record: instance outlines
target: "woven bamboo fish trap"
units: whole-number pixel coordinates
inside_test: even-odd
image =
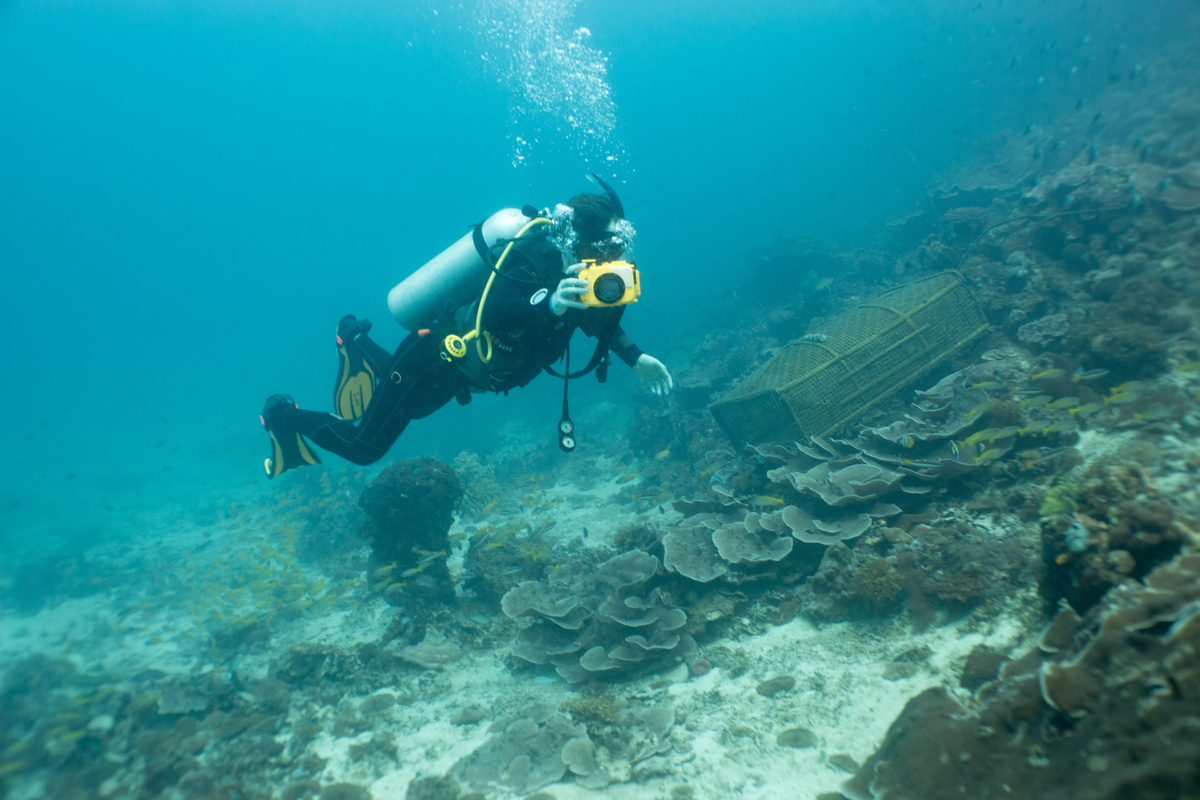
[[[708,408],[724,431],[734,443],[790,442],[808,436],[828,436],[854,421],[866,411],[917,380],[985,334],[989,328],[977,300],[955,272],[944,272],[891,289],[873,301],[853,308],[818,330],[825,341],[800,340],[790,343],[765,364],[714,401]]]

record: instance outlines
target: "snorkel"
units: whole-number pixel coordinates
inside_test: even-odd
[[[625,220],[625,214],[623,205],[619,197],[615,191],[605,180],[595,173],[591,173],[588,178],[602,188],[608,196],[615,210],[616,216],[619,220]]]

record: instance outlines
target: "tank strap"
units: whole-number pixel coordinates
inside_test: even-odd
[[[480,222],[473,226],[473,243],[477,252],[489,268],[494,268],[495,264],[495,260],[482,233],[482,227],[484,223]]]

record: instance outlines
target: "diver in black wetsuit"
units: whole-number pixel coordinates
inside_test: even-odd
[[[274,395],[267,400],[260,419],[272,439],[272,454],[264,464],[269,478],[293,468],[320,462],[304,438],[359,465],[379,460],[403,432],[409,422],[431,414],[454,398],[465,405],[472,392],[505,392],[528,383],[543,370],[559,375],[550,366],[567,355],[569,341],[576,328],[599,341],[589,365],[577,373],[566,373],[573,378],[593,370],[604,380],[610,350],[634,369],[656,395],[666,395],[674,384],[665,366],[639,349],[619,327],[624,305],[600,307],[580,301],[589,291],[589,282],[577,276],[587,260],[614,262],[624,254],[633,236],[618,198],[609,186],[596,178],[606,191],[605,195],[582,194],[546,213],[556,221],[535,234],[500,241],[507,249],[497,262],[477,228],[475,234],[479,254],[496,275],[483,296],[440,315],[429,327],[409,334],[392,354],[367,337],[371,322],[347,315],[338,326],[339,375],[334,397],[338,415],[300,409],[288,395]],[[573,447],[564,393],[564,416],[560,428],[560,444],[565,451]],[[488,347],[462,346],[472,327]]]

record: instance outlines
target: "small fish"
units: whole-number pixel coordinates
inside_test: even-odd
[[[384,593],[387,595],[395,596],[401,593],[406,585],[403,581],[402,582],[394,583],[388,586]]]
[[[927,469],[936,468],[937,464],[927,462],[905,459],[901,459],[901,463],[905,466],[911,467],[915,469]],[[952,451],[956,453],[958,449],[952,444]]]
[[[1135,413],[1127,420],[1123,421],[1117,425],[1122,428],[1135,427],[1139,425],[1162,420],[1173,416],[1173,412],[1169,409],[1163,406],[1158,406],[1146,412],[1141,412]]]
[[[418,549],[417,552],[423,556],[418,562],[418,564],[425,564],[441,558],[445,558],[447,556],[445,549],[434,552]]]
[[[1073,375],[1072,380],[1077,382],[1093,380],[1109,374],[1109,370],[1105,369],[1095,369],[1084,371],[1081,367],[1077,367]]]
[[[502,571],[501,575],[512,575],[520,573],[522,571],[522,567],[518,566],[513,566],[515,567],[510,567]]]
[[[372,571],[372,577],[379,579],[386,576],[398,567],[398,562],[394,561],[390,564]]]
[[[1048,463],[1057,459],[1066,453],[1069,448],[1060,448],[1049,452],[1037,458],[1026,461],[1023,465],[1027,468]]]
[[[654,455],[653,458],[656,461],[664,461],[670,457],[671,453],[669,448],[665,448]]]
[[[1086,404],[1068,410],[1068,414],[1073,415],[1079,415],[1085,417],[1104,409],[1104,403],[1096,402]]]
[[[770,496],[755,496],[750,499],[751,506],[781,507],[784,503],[782,498]]]
[[[1030,423],[1018,430],[1018,435],[1026,435],[1032,433],[1036,433],[1044,430],[1051,424],[1045,420],[1039,420]]]
[[[1023,407],[1027,406],[1038,407],[1048,404],[1052,399],[1049,395],[1040,394],[1018,402]]]
[[[987,390],[992,389],[1002,388],[1003,384],[994,380],[979,382],[980,383],[971,384],[970,388]]]
[[[481,549],[485,551],[489,551],[497,549],[506,546],[506,543],[502,541],[494,541],[488,543],[484,545]]]
[[[1187,372],[1194,371],[1200,368],[1200,361],[1193,361],[1186,364],[1180,366],[1179,369],[1182,372]]]
[[[719,469],[719,465],[713,465],[708,467],[699,473],[699,477],[705,477],[713,473]]]
[[[616,481],[617,484],[624,484],[634,480],[640,476],[640,472],[632,472],[620,476]]]
[[[1151,349],[1156,349],[1168,346],[1182,339],[1188,335],[1188,331],[1184,330],[1166,336],[1154,343],[1148,343],[1148,347]]]
[[[826,277],[817,282],[814,287],[814,291],[820,291],[828,289],[834,283],[834,279],[831,277]]]
[[[495,499],[487,504],[481,509],[481,513],[487,514],[494,509],[499,506],[499,500]]]
[[[1060,420],[1050,424],[1045,430],[1045,434],[1058,433],[1077,432],[1077,428],[1072,421],[1066,420]]]
[[[4,749],[2,756],[7,758],[27,749],[31,746],[32,741],[27,739],[22,740],[18,740]]]
[[[976,457],[975,462],[978,464],[992,461],[1004,454],[1002,449],[993,448],[984,451]]]
[[[979,441],[984,440],[996,433],[998,429],[994,428],[986,428],[971,435],[962,441],[962,443],[969,446],[973,445]]]
[[[1114,389],[1114,392],[1103,399],[1105,404],[1121,405],[1135,402],[1140,399],[1140,393],[1134,392],[1116,393]]]
[[[952,441],[950,443],[950,448],[952,456],[955,460],[959,460],[959,449],[956,443]]]
[[[670,490],[664,490],[656,496],[650,501],[652,505],[658,505],[671,498],[672,494]]]
[[[1055,378],[1065,374],[1065,370],[1057,368],[1051,368],[1039,372],[1030,376],[1030,380],[1046,380]]]
[[[916,441],[915,437],[910,434],[907,434],[899,438],[899,443],[902,447],[907,449],[911,448],[915,445]]]
[[[21,771],[27,768],[28,763],[24,761],[13,761],[0,764],[0,776],[6,775]]]
[[[992,407],[994,401],[987,400],[978,404],[968,411],[965,416],[970,418],[983,413]]]
[[[1076,397],[1063,397],[1049,404],[1047,408],[1054,410],[1067,409],[1075,406],[1079,404],[1079,399]]]
[[[997,430],[991,435],[987,439],[988,442],[994,442],[999,439],[1009,438],[1015,435],[1019,432],[1019,429],[1013,426],[1009,426]]]
[[[428,562],[421,565],[404,571],[400,573],[401,578],[410,578],[423,572],[431,562]]]

